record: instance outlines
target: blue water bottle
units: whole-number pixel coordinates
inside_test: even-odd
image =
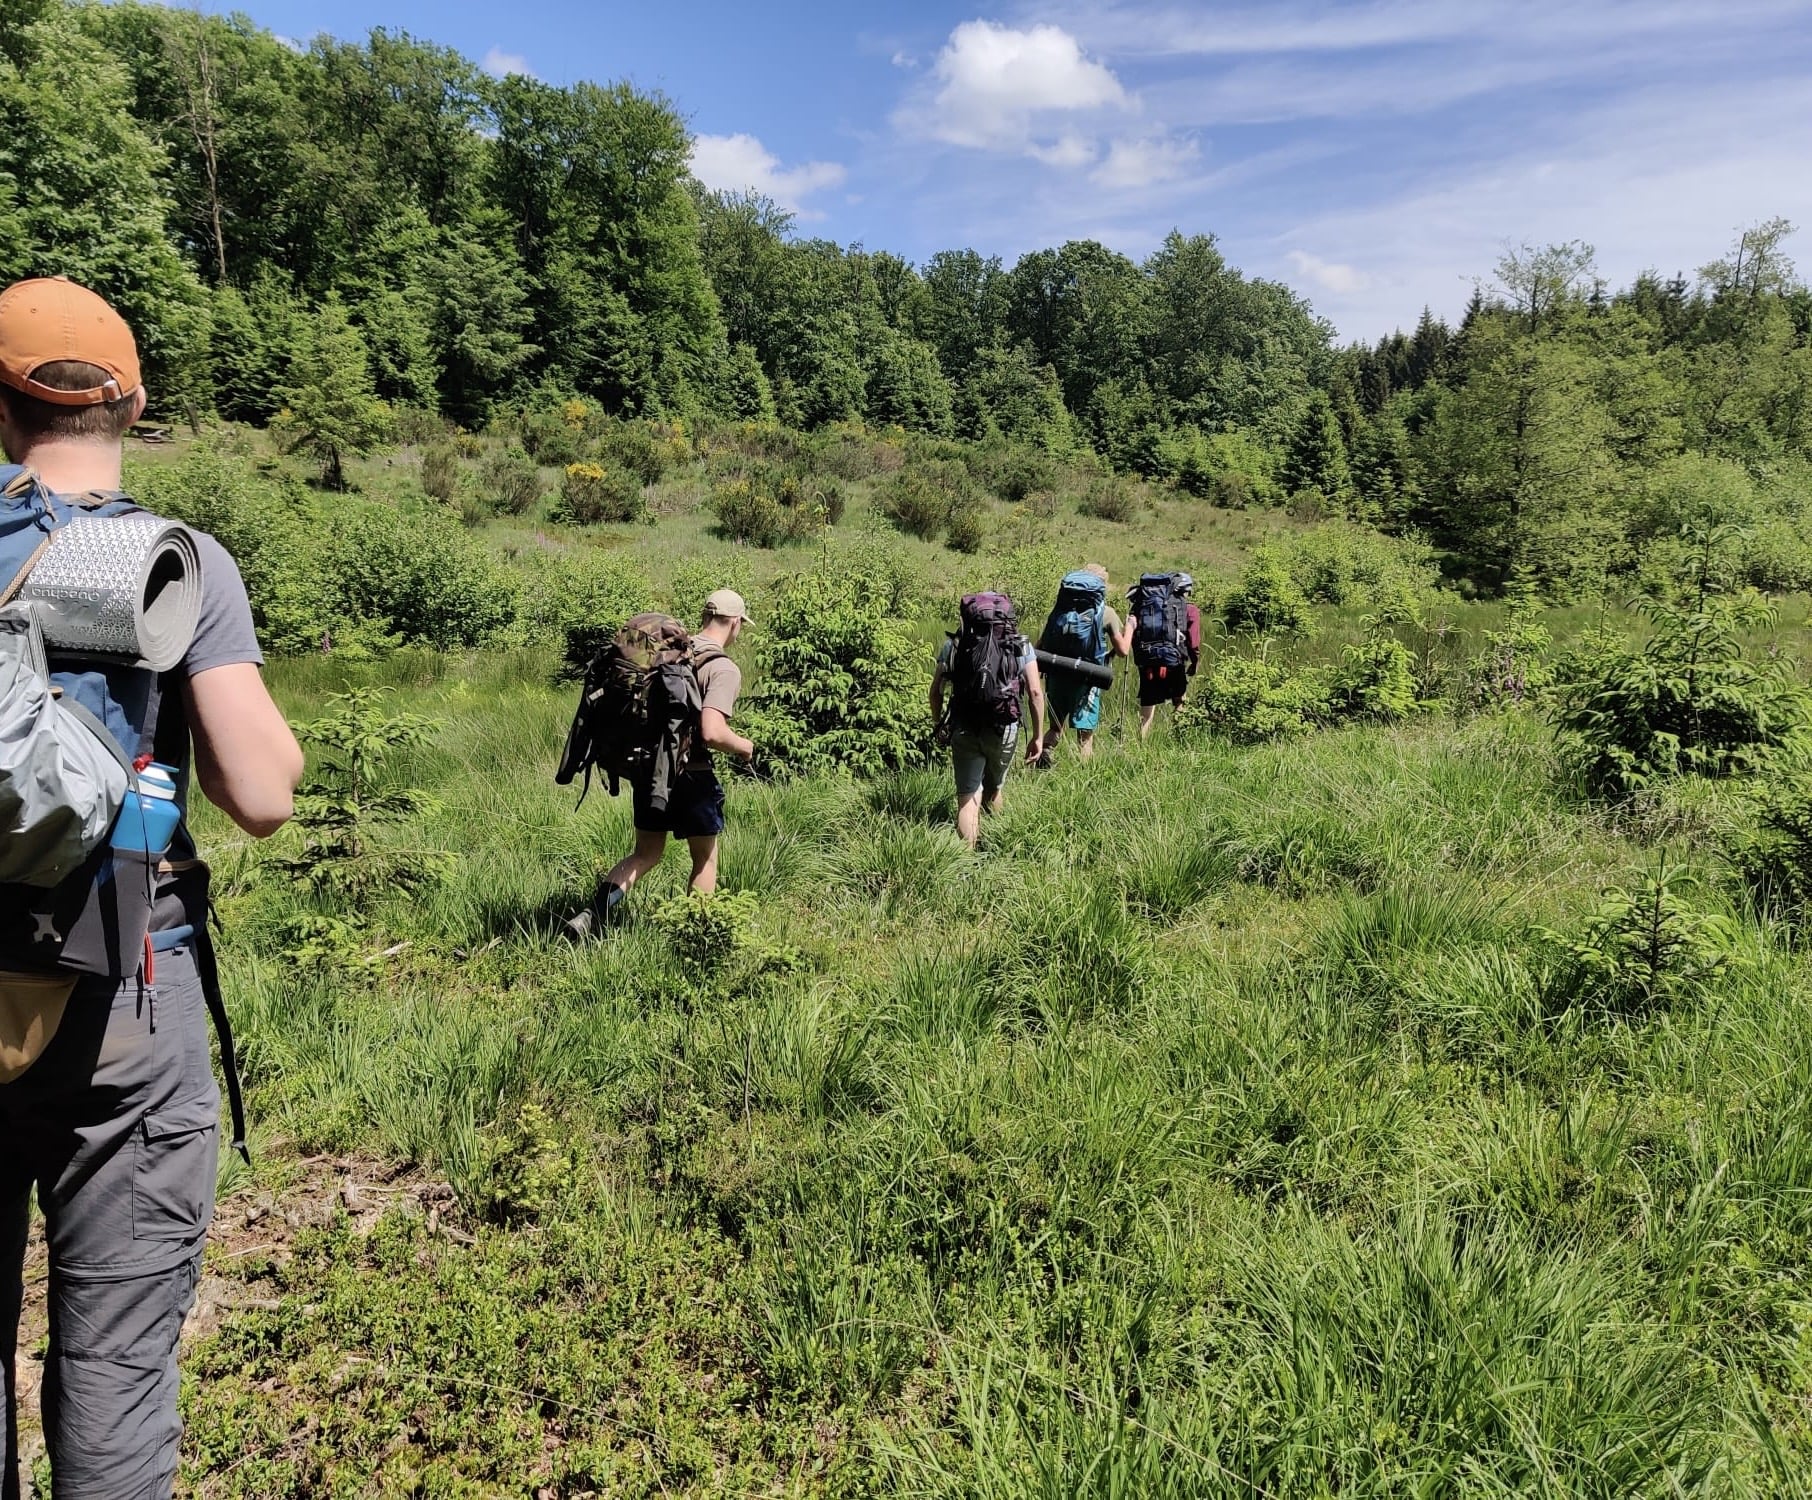
[[[158,857],[166,851],[181,820],[181,811],[176,800],[176,773],[173,767],[151,761],[139,771],[116,820],[111,844],[113,848]]]

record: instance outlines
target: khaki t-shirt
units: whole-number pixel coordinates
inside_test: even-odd
[[[742,675],[739,666],[727,656],[720,655],[708,660],[695,669],[700,689],[703,706],[719,711],[727,720],[731,718],[740,689]]]

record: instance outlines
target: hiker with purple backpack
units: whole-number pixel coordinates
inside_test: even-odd
[[[1024,698],[1031,706],[1032,734],[1024,753],[1028,762],[1038,758],[1044,741],[1046,708],[1044,687],[1031,643],[1018,630],[1012,600],[998,592],[966,595],[960,604],[960,626],[941,650],[930,689],[930,708],[940,737],[951,749],[957,800],[957,832],[973,848],[978,842],[981,811],[997,812],[1018,739]]]

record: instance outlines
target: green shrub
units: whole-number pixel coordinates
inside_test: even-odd
[[[1256,554],[1222,604],[1222,616],[1230,630],[1257,635],[1302,635],[1310,632],[1314,618],[1309,600],[1282,559],[1274,550],[1266,549]]]
[[[658,482],[667,470],[672,449],[647,424],[633,421],[616,421],[606,425],[600,445],[601,461],[607,468],[631,474],[644,486]]]
[[[520,516],[533,509],[541,497],[542,489],[539,467],[520,444],[509,443],[489,453],[480,470],[481,487],[498,512],[507,515]]]
[[[1022,503],[1034,492],[1054,490],[1060,477],[1058,465],[1047,455],[1036,450],[1022,447],[974,449],[970,466],[978,479],[1009,505]]]
[[[1777,749],[1805,733],[1809,698],[1782,660],[1757,666],[1745,657],[1741,632],[1772,621],[1773,608],[1751,590],[1732,595],[1707,592],[1680,604],[1648,598],[1635,604],[1654,630],[1638,647],[1601,643],[1568,669],[1555,716],[1565,754],[1591,796],[1624,797],[1659,778],[1680,774],[1722,777],[1758,768]]]
[[[437,413],[415,407],[399,406],[392,409],[397,441],[406,445],[422,447],[448,438],[449,430],[447,421]]]
[[[517,581],[447,513],[437,508],[392,506],[362,502],[338,507],[332,521],[326,550],[317,563],[330,584],[343,620],[370,622],[401,643],[445,651],[492,643],[516,616]]]
[[[1405,596],[1413,597],[1433,586],[1437,573],[1430,548],[1415,539],[1394,538],[1344,520],[1325,523],[1278,545],[1278,553],[1308,600],[1340,607],[1380,608],[1400,605]]]
[[[980,551],[988,533],[987,516],[979,500],[973,500],[952,508],[946,527],[946,542],[952,550],[968,556]]]
[[[842,492],[833,485],[834,496],[811,496],[797,474],[784,470],[758,467],[740,476],[728,479],[714,487],[709,503],[721,533],[729,539],[767,549],[808,540],[820,533],[829,524],[832,498],[838,515],[842,513]]]
[[[806,775],[835,770],[871,775],[924,763],[930,748],[926,703],[932,664],[930,650],[892,608],[894,588],[884,571],[847,550],[781,583],[766,611],[759,637],[756,683],[741,719],[767,763],[782,771]]]
[[[1205,730],[1243,745],[1303,734],[1329,715],[1328,688],[1316,674],[1294,671],[1265,657],[1222,653],[1199,679],[1177,715],[1178,730]]]
[[[584,526],[645,520],[648,515],[642,484],[633,473],[588,462],[575,462],[564,466],[560,493],[549,518],[558,523]]]
[[[582,460],[589,446],[585,435],[583,417],[575,421],[560,409],[540,408],[523,412],[515,422],[523,447],[538,464],[564,466]]]
[[[1544,701],[1555,680],[1555,670],[1548,654],[1552,644],[1551,631],[1539,620],[1532,603],[1513,606],[1505,630],[1485,632],[1485,646],[1470,658],[1464,670],[1463,698],[1467,707],[1482,712],[1530,701]]]
[[[876,493],[876,507],[897,529],[925,540],[936,540],[944,532],[958,504],[975,505],[974,494],[965,470],[957,463],[936,460],[911,463],[882,483]]]
[[[1125,479],[1115,476],[1102,476],[1092,481],[1078,505],[1082,514],[1097,519],[1123,524],[1133,521],[1142,513],[1143,505],[1136,488]]]
[[[434,725],[418,715],[385,713],[385,688],[355,688],[329,697],[324,716],[295,726],[298,739],[311,749],[309,774],[297,794],[291,834],[301,840],[295,852],[276,861],[280,868],[333,905],[339,918],[357,924],[374,898],[395,891],[413,895],[445,873],[447,857],[393,840],[389,828],[431,810],[434,801],[419,789],[397,785],[386,764],[397,751],[420,746],[430,739]]]
[[[514,636],[520,644],[537,645],[558,642],[561,652],[561,678],[575,678],[629,616],[653,607],[653,590],[646,576],[621,554],[591,547],[525,552],[519,560],[524,580]]]
[[[421,455],[419,479],[423,493],[443,503],[451,502],[458,490],[460,477],[460,463],[457,451],[449,441],[436,441],[425,448]]]

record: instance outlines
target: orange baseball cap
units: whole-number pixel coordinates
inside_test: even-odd
[[[20,281],[0,293],[0,382],[40,401],[66,407],[90,406],[120,399],[137,389],[143,381],[134,336],[122,317],[99,295],[61,276]],[[32,377],[43,364],[66,360],[84,362],[102,368],[109,377],[103,384],[83,390],[61,390],[40,383]]]

